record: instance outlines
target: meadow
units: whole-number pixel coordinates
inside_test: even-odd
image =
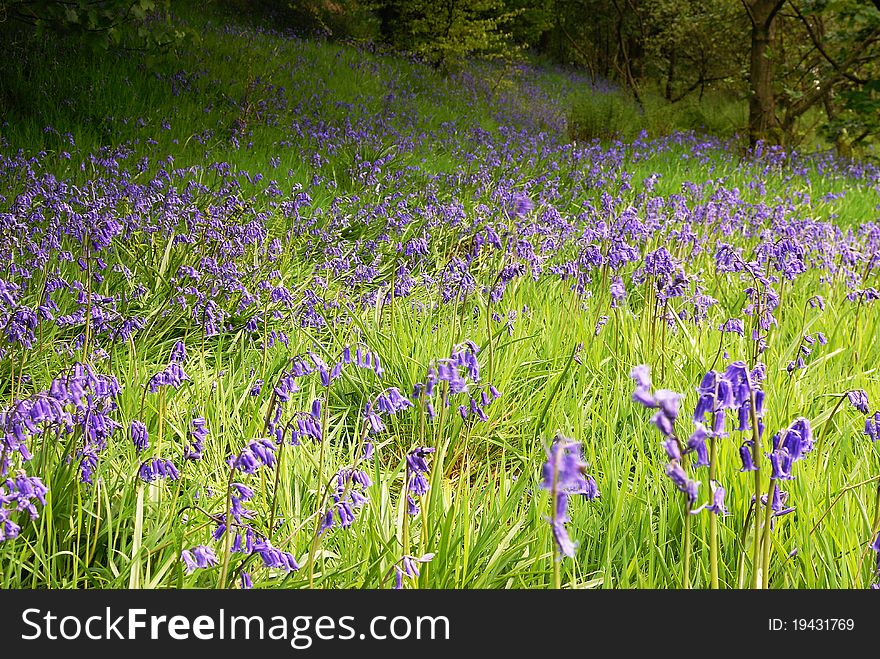
[[[445,76],[412,60],[312,37],[217,20],[199,27],[204,41],[157,60],[132,52],[91,54],[51,40],[28,45],[29,57],[10,60],[0,85],[7,103],[0,127],[0,585],[5,588],[867,588],[877,584],[880,522],[880,312],[880,167],[823,154],[795,153],[689,131],[579,142],[570,125],[571,98],[610,93],[573,73],[526,66],[476,65]]]

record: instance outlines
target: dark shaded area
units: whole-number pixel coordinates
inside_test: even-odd
[[[370,44],[421,59],[442,71],[458,70],[474,57],[507,62],[530,59],[583,70],[594,84],[617,85],[642,110],[648,97],[659,97],[671,106],[693,98],[711,114],[713,105],[735,99],[748,109],[748,119],[739,127],[751,144],[762,141],[794,147],[821,137],[845,156],[870,150],[880,131],[880,0],[842,0],[832,3],[815,0],[665,0],[376,0],[214,0],[208,9],[300,34]],[[77,41],[94,50],[119,48],[165,52],[188,35],[173,22],[173,3],[151,0],[0,0],[0,36],[14,51],[25,33]],[[19,102],[12,84],[0,85],[0,100],[6,107]],[[26,63],[18,71],[26,77]]]

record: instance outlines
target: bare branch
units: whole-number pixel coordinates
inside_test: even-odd
[[[865,85],[868,81],[844,70],[840,65],[831,58],[822,45],[820,40],[813,29],[808,20],[802,13],[794,2],[790,2],[795,13],[805,27],[808,34],[815,47],[818,51],[840,75],[854,83],[861,85]],[[880,4],[880,0],[875,1]]]

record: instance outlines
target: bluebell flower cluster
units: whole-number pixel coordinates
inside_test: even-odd
[[[432,401],[438,385],[442,382],[448,383],[443,393],[442,404],[447,407],[452,406],[455,398],[467,398],[457,408],[461,417],[466,420],[472,417],[481,421],[489,421],[485,410],[492,402],[501,396],[501,392],[491,383],[480,385],[480,369],[477,359],[478,348],[471,340],[457,346],[449,358],[438,360],[430,365],[424,382],[415,383],[413,390],[412,399],[423,401],[428,417],[432,419],[437,415]]]
[[[420,571],[418,567],[419,563],[427,563],[431,561],[435,554],[429,553],[420,557],[416,557],[409,555],[404,556],[395,563],[393,567],[395,574],[393,589],[400,590],[404,588],[404,577],[415,579],[420,575]]]
[[[547,450],[547,460],[542,467],[542,477],[539,487],[551,493],[552,514],[547,520],[550,525],[556,545],[561,556],[574,557],[576,544],[569,536],[565,525],[569,520],[567,512],[569,496],[581,495],[588,500],[593,500],[599,497],[600,493],[593,477],[587,473],[588,465],[583,461],[581,443],[558,435]]]
[[[184,459],[196,461],[203,459],[204,443],[209,435],[209,431],[205,419],[201,417],[195,417],[191,419],[189,433],[190,441],[184,448]]]
[[[366,491],[373,483],[365,471],[351,467],[347,467],[338,471],[334,477],[335,485],[330,497],[330,502],[322,515],[319,533],[323,533],[335,527],[348,528],[355,521],[357,509],[365,505],[368,501]]]
[[[199,545],[188,549],[182,550],[181,555],[181,560],[185,563],[187,574],[191,573],[197,569],[203,569],[212,567],[218,565],[218,559],[215,553],[210,547],[203,545]]]
[[[21,528],[14,518],[18,512],[26,512],[31,520],[36,520],[39,516],[36,504],[46,505],[46,496],[48,489],[39,477],[28,477],[23,471],[0,483],[0,542],[16,538],[19,534]]]
[[[406,458],[407,510],[409,515],[416,515],[420,512],[416,498],[427,494],[430,486],[427,477],[430,470],[427,461],[427,456],[436,451],[435,447],[418,447],[407,453]]]
[[[176,480],[180,479],[180,473],[170,459],[160,458],[154,458],[140,464],[138,471],[138,475],[143,481],[152,482],[163,479]]]

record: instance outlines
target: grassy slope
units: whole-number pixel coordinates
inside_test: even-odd
[[[105,144],[125,142],[132,147],[126,166],[148,157],[145,180],[170,153],[177,168],[228,161],[237,171],[276,179],[284,195],[305,188],[313,200],[303,211],[308,221],[324,222],[338,197],[352,215],[398,190],[416,205],[426,189],[436,189],[471,212],[480,204],[492,205],[491,189],[511,173],[522,181],[547,175],[556,156],[514,164],[489,144],[475,146],[474,129],[494,130],[498,112],[521,112],[551,127],[560,116],[531,95],[533,80],[514,82],[444,80],[416,65],[332,44],[206,26],[202,45],[145,68],[132,56],[71,54],[48,44],[37,65],[15,64],[19,113],[6,114],[5,150],[47,151],[40,167],[83,183],[103,170],[84,156]],[[564,284],[522,278],[508,289],[501,312],[518,311],[510,333],[494,325],[494,381],[505,395],[483,426],[448,418],[444,469],[437,469],[421,532],[413,536],[411,551],[438,554],[419,582],[426,587],[541,587],[551,583],[553,542],[545,521],[548,497],[536,488],[543,449],[535,433],[545,401],[550,404],[537,436],[545,441],[556,430],[583,440],[603,497],[593,504],[574,505],[570,527],[579,544],[577,560],[564,563],[563,581],[582,587],[664,587],[678,584],[681,516],[662,468],[662,456],[645,414],[629,402],[631,365],[647,361],[659,369],[659,350],[637,292],[596,339],[592,327],[608,307],[607,286],[594,285],[595,296],[578,302]],[[801,464],[790,493],[799,510],[777,524],[777,586],[845,587],[863,582],[868,569],[859,561],[871,514],[866,487],[846,493],[814,535],[810,531],[840,491],[877,473],[878,457],[853,418],[840,414],[826,430],[832,394],[860,386],[878,400],[876,314],[864,317],[854,336],[853,309],[830,283],[799,281],[796,289],[786,290],[768,354],[768,427],[777,428],[799,413],[813,419],[828,449]],[[62,497],[60,484],[72,478],[58,461],[51,506],[25,542],[3,547],[3,584],[65,586],[214,585],[217,572],[184,575],[177,560],[180,549],[207,540],[207,532],[192,509],[186,523],[167,511],[198,503],[193,488],[142,488],[130,473],[136,458],[129,442],[120,442],[101,459],[102,486],[92,489],[74,486]],[[608,172],[607,183],[614,194],[631,179],[633,205],[644,178],[661,173],[656,192],[697,201],[736,187],[746,201],[775,203],[803,193],[793,212],[853,225],[876,218],[880,192],[843,176],[771,170],[711,148],[696,156],[692,148],[671,143],[644,158],[625,148],[624,172]],[[166,442],[184,440],[190,410],[199,409],[213,430],[211,452],[189,478],[222,491],[224,448],[260,434],[266,401],[245,396],[258,373],[277,374],[289,352],[278,345],[264,355],[241,336],[190,344],[192,385],[168,398]],[[414,301],[432,310],[422,314],[407,303],[378,304],[333,333],[290,330],[291,354],[320,343],[331,356],[356,337],[380,352],[387,367],[386,381],[408,391],[431,361],[464,337],[488,347],[485,317],[433,305],[435,298],[421,290]],[[402,455],[416,443],[435,443],[413,416],[394,420],[378,445],[371,502],[350,532],[336,532],[326,540],[318,583],[327,586],[379,586],[400,550]],[[125,422],[140,416],[140,386],[164,362],[174,339],[199,336],[195,328],[171,319],[158,321],[134,350],[120,347],[113,370],[127,383],[119,408]],[[683,325],[666,337],[663,386],[688,393],[684,410],[694,405],[693,388],[716,354],[718,335]],[[328,467],[352,461],[358,429],[351,420],[375,383],[362,374],[348,378],[333,393]],[[288,456],[280,487],[279,509],[289,520],[308,520],[315,509],[317,447],[304,445]],[[168,273],[193,260],[186,247],[159,243],[120,258],[156,286],[145,302],[148,313],[162,305],[162,260]],[[740,529],[750,495],[745,477],[726,481],[732,515],[722,521],[722,583],[735,586]],[[806,299],[818,291],[829,300],[825,315],[806,314],[808,328],[826,332],[830,349],[791,379],[784,367],[799,346]],[[296,243],[276,263],[289,287],[308,286],[317,273],[305,247]],[[578,188],[563,168],[558,198],[547,201],[567,212],[599,201],[601,191]],[[500,159],[492,180],[442,186],[470,168],[464,154]],[[367,186],[359,183],[357,164],[382,157],[388,172],[408,171],[403,183],[383,177]],[[28,360],[29,373],[44,386],[65,361],[48,351]],[[309,522],[291,524],[289,546],[303,562],[313,529]],[[741,306],[741,292],[722,283],[718,322]],[[304,570],[285,579],[262,570],[257,585],[306,585]],[[262,187],[241,178],[241,196],[259,206],[267,202]],[[705,554],[706,515],[695,520],[695,552]],[[732,359],[744,356],[747,342],[734,337],[725,346]],[[738,446],[726,443],[721,462],[732,472]],[[328,123],[327,137],[313,138],[315,117]],[[281,235],[288,221],[277,214],[267,221]],[[268,494],[254,504],[263,517],[270,507]],[[75,149],[44,126],[72,135]],[[332,281],[328,297],[345,291],[345,282]],[[347,117],[371,129],[345,131]],[[585,344],[577,362],[567,369],[572,349]],[[703,556],[694,582],[706,585]],[[217,182],[204,170],[199,179],[209,187]],[[859,366],[851,360],[854,343],[862,356]],[[150,400],[147,413],[154,422],[159,412]],[[370,226],[353,223],[352,231],[369,233]],[[16,193],[9,181],[1,194]],[[304,402],[321,391],[304,391]]]

